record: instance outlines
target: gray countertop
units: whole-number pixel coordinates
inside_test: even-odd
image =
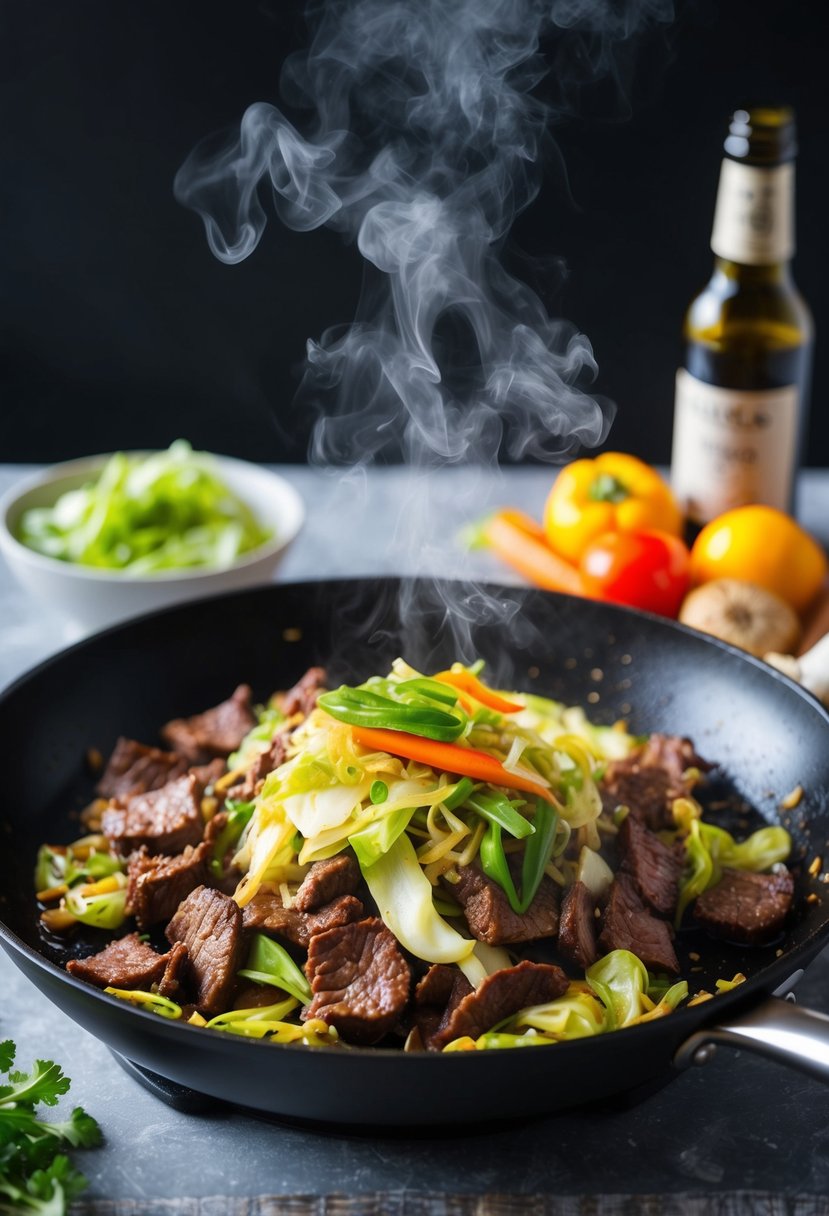
[[[57,1058],[73,1079],[71,1096],[100,1120],[107,1138],[104,1148],[76,1156],[89,1179],[88,1207],[100,1215],[186,1212],[192,1216],[300,1212],[409,1216],[522,1211],[553,1214],[598,1210],[575,1197],[602,1196],[600,1211],[635,1211],[624,1196],[648,1196],[648,1211],[749,1212],[829,1212],[829,1190],[829,1093],[818,1082],[742,1053],[721,1051],[707,1067],[680,1075],[669,1087],[634,1104],[622,1101],[503,1129],[451,1136],[321,1134],[218,1107],[196,1116],[173,1112],[118,1068],[106,1048],[40,995],[3,955],[0,959],[0,1037],[16,1038],[22,1063],[36,1056]],[[309,522],[279,571],[282,580],[390,573],[474,573],[502,580],[510,577],[485,553],[466,557],[455,539],[458,527],[502,501],[539,513],[550,478],[548,470],[515,469],[499,477],[475,470],[419,476],[392,469],[339,477],[293,466],[282,470],[306,499]],[[17,588],[0,562],[0,687],[76,637],[58,616],[46,613]],[[824,541],[829,540],[829,475],[811,471],[802,478],[801,518]],[[829,1013],[829,953],[821,955],[798,987],[799,1000]],[[0,493],[28,470],[0,465]],[[515,1206],[495,1196],[524,1196]]]

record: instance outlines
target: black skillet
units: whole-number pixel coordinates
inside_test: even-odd
[[[658,1082],[692,1059],[703,1059],[713,1040],[732,1040],[829,1078],[829,1021],[777,998],[829,939],[828,887],[808,871],[813,859],[829,857],[829,716],[809,695],[757,661],[668,622],[602,604],[537,592],[374,579],[273,586],[178,607],[112,629],[49,659],[0,696],[2,943],[15,962],[44,993],[76,1021],[136,1064],[203,1093],[281,1116],[346,1124],[403,1125],[471,1122],[539,1114]],[[537,691],[584,707],[597,722],[627,717],[637,733],[658,730],[691,735],[700,753],[719,766],[708,795],[739,820],[748,803],[763,820],[784,823],[794,836],[799,910],[785,938],[765,949],[745,950],[714,944],[695,932],[680,935],[679,950],[692,990],[744,971],[748,980],[730,992],[652,1023],[598,1038],[527,1050],[432,1055],[380,1050],[310,1050],[251,1041],[163,1020],[105,995],[68,976],[38,930],[30,875],[38,842],[68,840],[79,831],[70,817],[91,795],[83,758],[91,745],[106,753],[120,733],[152,743],[161,722],[213,705],[244,679],[260,698],[291,683],[312,663],[328,664],[334,679],[383,671],[398,653],[428,670],[479,654],[495,684]],[[796,809],[781,812],[779,800],[800,784],[805,794]]]

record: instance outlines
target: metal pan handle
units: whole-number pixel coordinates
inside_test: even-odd
[[[675,1064],[682,1069],[693,1064],[704,1064],[710,1059],[719,1044],[750,1050],[795,1068],[825,1082],[829,1082],[829,1016],[797,1006],[792,1000],[771,996],[746,1013],[730,1021],[701,1030],[690,1037],[679,1049],[674,1058]]]

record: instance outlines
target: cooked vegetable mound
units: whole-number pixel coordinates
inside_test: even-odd
[[[395,1045],[411,1050],[448,1051],[537,1046],[604,1033],[667,1015],[683,1002],[705,1000],[745,979],[723,975],[691,996],[684,974],[708,935],[746,946],[767,945],[781,935],[792,907],[791,839],[781,826],[766,826],[739,841],[723,827],[706,821],[694,791],[708,768],[688,739],[667,735],[631,736],[624,723],[597,727],[581,709],[529,694],[494,691],[480,680],[480,668],[459,665],[427,677],[399,658],[388,675],[327,691],[322,670],[314,667],[295,686],[254,711],[246,684],[219,706],[161,727],[171,752],[121,738],[97,786],[101,797],[85,815],[90,834],[68,847],[42,846],[36,879],[45,928],[70,933],[82,924],[120,933],[102,951],[66,964],[71,973],[160,1016],[235,1034],[306,1046]]]

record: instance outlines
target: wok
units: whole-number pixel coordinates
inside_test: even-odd
[[[812,858],[829,856],[829,716],[808,694],[757,660],[675,624],[605,604],[510,588],[357,579],[266,587],[174,608],[110,629],[50,659],[11,686],[0,699],[3,780],[0,936],[5,949],[36,986],[76,1021],[137,1065],[206,1094],[276,1115],[344,1124],[407,1125],[472,1122],[535,1115],[663,1081],[720,1040],[754,1048],[829,1079],[829,1018],[799,1009],[772,993],[784,993],[829,938],[828,887],[807,871]],[[117,1001],[66,974],[59,950],[40,937],[30,878],[37,844],[78,834],[69,817],[91,797],[84,756],[91,745],[106,753],[121,733],[152,743],[162,722],[213,705],[244,679],[263,700],[274,689],[289,686],[311,663],[327,663],[334,679],[384,670],[398,653],[427,669],[476,654],[485,659],[490,680],[585,706],[594,721],[610,722],[624,715],[637,733],[658,730],[691,735],[701,754],[718,765],[710,797],[751,806],[767,822],[783,822],[794,838],[798,912],[783,941],[751,951],[711,942],[695,931],[678,939],[681,962],[691,949],[702,955],[689,979],[693,990],[743,970],[747,982],[709,1001],[621,1032],[539,1049],[434,1055],[374,1049],[309,1049],[252,1041],[169,1021]],[[781,812],[779,799],[800,784],[806,792],[798,808]]]

